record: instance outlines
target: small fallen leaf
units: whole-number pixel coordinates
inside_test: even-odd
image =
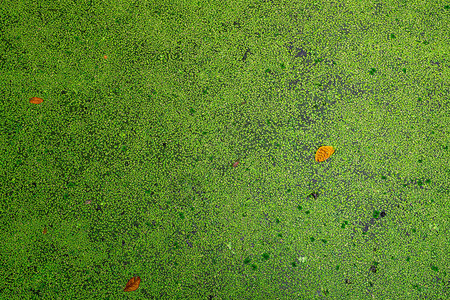
[[[233,165],[234,169],[235,168],[238,166],[239,162],[240,161],[236,161]]]
[[[38,97],[33,97],[29,99],[29,102],[32,104],[39,104],[43,102],[43,99]]]
[[[322,162],[328,159],[335,151],[335,149],[331,146],[321,146],[317,151],[315,155],[315,160],[319,162]]]
[[[141,281],[140,277],[136,276],[137,277],[132,277],[128,282],[125,287],[124,291],[128,292],[137,290]]]
[[[43,231],[43,234],[47,234],[47,228],[45,227]]]

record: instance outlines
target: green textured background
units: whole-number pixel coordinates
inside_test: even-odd
[[[449,244],[449,156],[450,1],[338,1],[319,4],[315,1],[48,1],[2,1],[0,20],[1,206],[0,299],[448,299],[450,293]],[[336,147],[336,152],[324,164],[313,161],[315,152],[322,144]],[[135,275],[143,279],[137,292],[123,292],[126,282]],[[29,97],[43,97],[43,104],[29,104]],[[318,192],[317,200],[307,195]]]

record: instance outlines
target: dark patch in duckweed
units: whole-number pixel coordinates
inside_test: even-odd
[[[369,227],[367,224],[362,230],[364,234],[365,233],[368,231]]]
[[[294,52],[297,52],[294,57],[296,58],[307,57],[308,55],[307,51],[303,50],[305,49],[299,48],[294,49],[297,50]]]
[[[313,197],[315,199],[319,198],[318,197],[318,193],[314,192],[310,194],[309,197]]]
[[[31,293],[40,297],[42,296],[41,291],[38,289],[30,288],[29,291],[33,292]]]
[[[251,49],[247,48],[243,56],[242,61],[245,62],[248,56],[248,54],[251,54],[250,50]]]

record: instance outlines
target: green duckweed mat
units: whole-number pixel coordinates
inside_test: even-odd
[[[446,299],[450,298],[449,239],[449,155],[450,1],[9,1],[0,3],[0,49],[1,195],[0,299]],[[323,163],[313,160],[318,147],[331,145],[336,152]],[[139,289],[125,293],[124,288],[131,277],[141,278]],[[31,97],[43,98],[40,104],[29,103]]]

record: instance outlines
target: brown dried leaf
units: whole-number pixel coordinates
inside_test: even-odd
[[[33,97],[29,99],[29,102],[32,104],[41,104],[43,101],[43,99],[38,97]]]
[[[328,159],[334,152],[335,151],[333,147],[331,146],[321,146],[317,151],[315,155],[315,160],[319,162],[322,162]]]
[[[124,291],[128,292],[137,290],[141,281],[140,277],[136,276],[137,277],[132,277],[128,282],[125,287]]]

